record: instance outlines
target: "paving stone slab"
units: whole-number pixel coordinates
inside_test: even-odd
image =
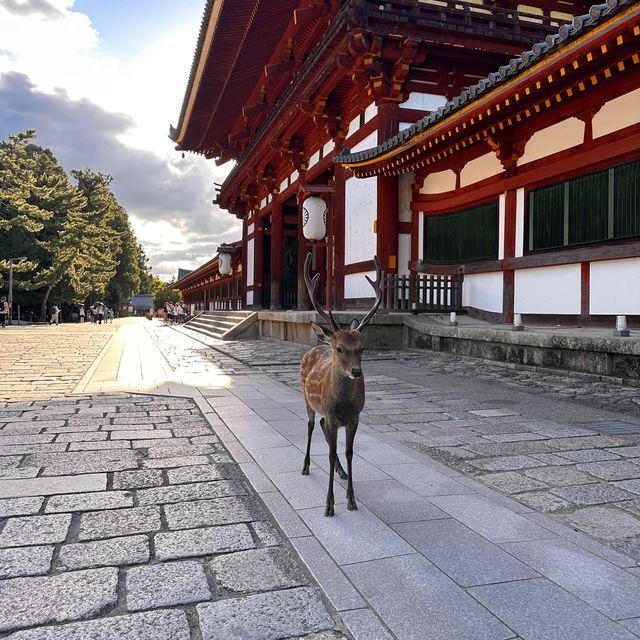
[[[187,501],[220,498],[234,496],[246,495],[247,491],[245,486],[238,481],[219,480],[208,482],[200,482],[136,490],[137,501],[140,506],[157,504],[172,503]]]
[[[305,523],[313,532],[318,540],[339,565],[411,553],[412,549],[403,539],[362,504],[357,511],[337,512],[333,518],[324,517],[324,507],[303,510],[298,513]]]
[[[7,498],[29,496],[38,496],[91,491],[105,491],[107,484],[107,476],[103,473],[85,474],[69,476],[61,476],[54,478],[40,478],[9,480],[0,480],[0,498]]]
[[[13,640],[189,640],[191,636],[186,615],[182,610],[174,610],[166,611],[161,610],[102,618],[98,620],[51,626],[17,632],[7,637]]]
[[[162,470],[137,470],[117,472],[113,474],[113,490],[155,487],[163,484],[163,479]]]
[[[562,486],[577,485],[595,482],[594,478],[580,471],[574,466],[559,466],[550,466],[524,470],[524,475],[548,484],[549,485]]]
[[[392,527],[410,544],[457,583],[463,587],[539,577],[537,573],[499,548],[457,521],[450,518],[445,520],[396,524]]]
[[[549,491],[533,491],[531,492],[519,494],[517,498],[520,502],[537,511],[543,513],[549,513],[574,508],[573,504],[555,495]]]
[[[155,469],[180,467],[195,465],[204,465],[209,463],[208,457],[202,456],[179,456],[166,458],[142,460],[141,466],[146,469]]]
[[[273,640],[333,628],[333,622],[316,591],[307,587],[301,587],[284,591],[277,591],[199,605],[196,607],[201,627],[203,640],[218,640],[223,637],[227,640]]]
[[[626,491],[629,491],[635,494],[640,494],[640,480],[633,479],[631,480],[626,480],[613,482],[612,484]]]
[[[143,609],[192,603],[211,599],[211,594],[202,564],[194,561],[182,561],[135,567],[127,569],[125,581],[127,602],[127,608],[132,611]]]
[[[96,615],[116,604],[118,572],[114,567],[73,572],[52,576],[8,579],[2,582],[0,593],[0,632],[54,622],[62,622]]]
[[[531,522],[522,516],[496,503],[487,497],[478,495],[468,495],[464,496],[444,496],[429,498],[433,503],[441,509],[484,537],[495,543],[554,537],[549,531]]]
[[[379,619],[370,608],[365,609],[359,609],[341,612],[341,617],[355,640],[394,640],[393,636],[385,629]]]
[[[132,507],[134,503],[132,493],[125,491],[106,491],[104,492],[83,493],[51,496],[47,501],[45,509],[45,513],[84,511]]]
[[[463,494],[472,492],[473,491],[453,479],[439,472],[429,468],[422,464],[417,463],[412,459],[412,464],[392,464],[388,465],[384,464],[380,465],[380,469],[420,496],[430,497],[430,496]]]
[[[586,449],[582,450],[577,450],[573,451],[569,450],[558,451],[556,454],[574,462],[578,462],[585,463],[605,461],[618,460],[621,458],[607,450],[595,449]]]
[[[282,537],[274,525],[267,521],[255,521],[250,523],[259,541],[259,545],[263,547],[278,546],[284,543]]]
[[[43,476],[62,476],[76,474],[91,474],[95,473],[119,471],[138,467],[138,461],[137,452],[130,450],[124,449],[122,450],[85,451],[45,454],[34,454],[27,457],[24,466],[35,466],[43,468]]]
[[[238,593],[245,593],[258,592],[282,589],[306,585],[308,581],[298,567],[297,563],[288,550],[282,547],[274,547],[244,551],[225,555],[215,558],[209,565],[216,578],[216,583],[229,590]]]
[[[127,565],[148,562],[150,557],[149,541],[146,535],[134,535],[90,542],[67,544],[61,547],[58,558],[59,567],[66,570],[94,567]]]
[[[452,638],[480,640],[505,640],[513,637],[513,633],[469,596],[466,592],[421,555],[412,554],[399,557],[354,564],[345,567],[345,571],[357,588],[372,605],[395,636],[408,640],[448,640]]]
[[[554,584],[545,579],[537,579],[471,588],[469,591],[475,598],[524,638],[534,638],[542,640],[567,640],[568,638],[584,640],[633,640],[634,636],[626,630]]]
[[[43,544],[51,544],[63,542],[66,538],[72,518],[71,514],[13,517],[8,520],[0,535],[0,547],[25,546]]]
[[[30,515],[38,513],[44,501],[44,497],[21,497],[19,498],[12,498],[0,500],[0,518],[23,515]]]
[[[478,468],[488,471],[505,471],[525,469],[529,468],[542,466],[542,463],[532,457],[521,455],[523,456],[508,456],[496,458],[489,458],[476,460],[472,460],[468,463]]]
[[[594,537],[606,540],[615,540],[640,535],[640,521],[632,515],[614,507],[596,506],[583,508],[562,516],[563,520],[572,526]]]
[[[86,512],[81,515],[78,535],[78,539],[82,541],[148,532],[158,531],[161,527],[159,508],[150,506],[103,511]]]
[[[567,486],[554,489],[551,492],[566,500],[581,506],[608,503],[633,498],[634,494],[607,483],[597,483],[575,486]]]
[[[631,462],[620,460],[622,461],[604,462],[596,462],[581,464],[577,465],[577,469],[584,472],[601,479],[609,481],[618,480],[636,479],[640,478],[640,466]]]
[[[225,472],[225,468],[223,465],[209,464],[204,465],[188,466],[187,467],[170,469],[166,472],[170,484],[180,484],[218,480],[230,477],[229,473]]]
[[[543,482],[528,477],[516,472],[499,472],[491,474],[486,474],[478,476],[478,480],[481,480],[485,484],[502,492],[510,494],[539,489],[545,489],[548,485]]]
[[[542,575],[565,589],[608,617],[614,619],[634,617],[640,616],[640,579],[566,540],[557,539],[504,544],[503,548]]]
[[[170,504],[164,506],[165,515],[170,529],[186,529],[201,526],[208,526],[246,522],[259,519],[261,514],[253,503],[240,497],[229,497],[217,499]]]
[[[24,576],[42,575],[48,572],[50,568],[54,550],[54,546],[35,546],[31,547],[23,547],[0,549],[0,579]]]
[[[69,445],[69,451],[85,451],[108,450],[116,450],[131,449],[131,442],[126,440],[116,441],[106,440],[108,441],[71,442]]]
[[[169,532],[158,533],[155,537],[155,557],[161,560],[200,556],[250,549],[256,547],[247,524],[234,524],[224,526],[206,527]]]

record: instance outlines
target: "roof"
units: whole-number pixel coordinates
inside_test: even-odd
[[[606,3],[593,5],[587,14],[575,17],[573,22],[562,26],[556,34],[549,35],[544,41],[534,44],[531,49],[512,59],[508,63],[470,87],[438,109],[392,137],[375,147],[354,153],[345,147],[333,160],[344,165],[360,163],[375,159],[397,148],[417,136],[427,131],[436,124],[508,81],[513,79],[529,68],[544,60],[565,46],[628,7],[640,4],[640,0],[607,0]]]
[[[228,144],[228,135],[241,114],[240,109],[253,90],[290,20],[294,8],[299,4],[299,0],[235,0],[231,2],[223,0],[206,0],[203,16],[193,61],[177,127],[170,127],[170,138],[177,143],[177,148],[208,154],[215,148]]]

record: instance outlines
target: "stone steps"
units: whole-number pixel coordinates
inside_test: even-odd
[[[243,332],[252,325],[257,319],[257,313],[250,311],[205,311],[185,323],[184,327],[210,337],[223,340],[236,336]]]

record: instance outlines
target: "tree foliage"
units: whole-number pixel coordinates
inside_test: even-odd
[[[15,287],[30,292],[31,301],[39,300],[43,317],[48,302],[54,298],[57,303],[77,303],[104,298],[108,304],[115,306],[123,299],[140,292],[141,284],[148,285],[150,273],[146,258],[132,230],[127,213],[110,189],[112,177],[89,169],[75,170],[68,174],[49,149],[42,148],[35,143],[35,131],[27,130],[0,142],[0,273],[8,272],[9,258],[25,256],[27,261],[14,266]]]

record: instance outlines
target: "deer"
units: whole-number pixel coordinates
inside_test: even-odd
[[[376,292],[374,305],[360,322],[354,318],[349,329],[341,329],[330,310],[325,311],[317,301],[316,292],[319,276],[310,277],[311,254],[308,253],[304,267],[304,278],[311,302],[315,310],[330,325],[331,330],[327,331],[314,322],[310,322],[313,330],[322,343],[306,352],[302,359],[300,367],[301,379],[308,418],[308,441],[301,475],[309,475],[311,438],[314,430],[316,413],[321,414],[320,424],[329,448],[329,481],[324,516],[329,517],[334,516],[334,497],[333,488],[334,474],[348,481],[346,494],[348,511],[358,510],[354,494],[352,468],[353,446],[361,412],[365,403],[365,382],[361,363],[364,346],[363,330],[373,317],[381,304],[383,295],[381,286],[382,272],[379,258],[375,255],[376,278],[374,283],[368,276],[364,276]],[[346,440],[345,453],[348,470],[346,474],[337,453],[337,437],[340,426],[346,428]]]

